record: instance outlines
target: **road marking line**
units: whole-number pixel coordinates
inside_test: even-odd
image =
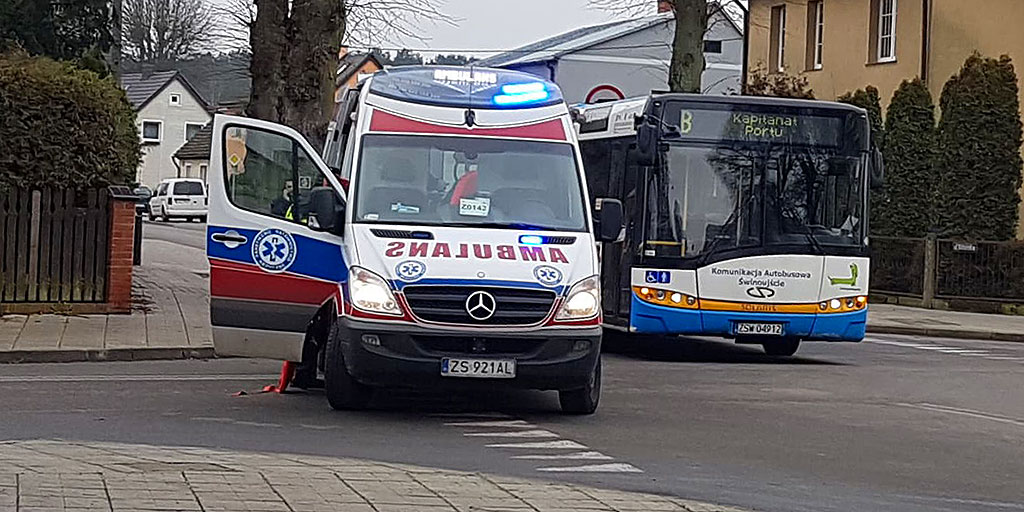
[[[1008,356],[990,356],[986,358],[991,360],[1006,361],[1024,361],[1024,358],[1020,357]]]
[[[475,427],[485,427],[530,428],[535,428],[535,426],[523,420],[508,420],[506,421],[501,421],[459,422],[445,423],[444,426]]]
[[[550,431],[537,429],[539,430],[510,431],[504,432],[480,432],[464,433],[464,437],[497,437],[520,438],[559,438],[560,436]]]
[[[188,420],[195,421],[203,421],[214,422],[229,423],[234,421],[234,418],[212,417],[192,417]]]
[[[959,415],[982,419],[1024,427],[1024,421],[1012,418],[994,415],[985,412],[927,403],[920,403],[916,404],[910,403],[897,403],[897,405],[935,412],[942,412],[957,415]]]
[[[280,428],[284,425],[279,424],[247,421],[243,421],[239,420],[234,422],[234,424],[248,426],[263,427]]]
[[[586,450],[588,447],[574,441],[564,440],[540,442],[508,443],[496,444],[491,444],[485,445],[489,448],[510,448],[533,449],[565,449]]]
[[[6,383],[29,382],[109,382],[113,383],[122,382],[145,382],[150,381],[154,382],[173,381],[260,381],[277,379],[276,375],[238,375],[231,374],[227,375],[82,375],[74,376],[66,375],[44,376],[0,376],[0,382]]]
[[[982,354],[990,354],[990,351],[981,350],[959,349],[944,349],[939,352],[954,354],[965,355]]]
[[[577,452],[562,454],[542,454],[520,455],[512,456],[511,459],[540,460],[615,460],[612,457],[596,451],[585,451],[583,452]]]
[[[537,468],[537,471],[546,472],[604,472],[627,473],[642,473],[643,471],[629,464],[623,463],[609,463],[607,464],[599,464],[570,467],[547,467]]]
[[[510,419],[513,417],[503,413],[490,412],[486,413],[439,413],[431,414],[430,417],[434,417],[443,418],[472,420],[477,419],[493,419],[497,420],[502,419]]]

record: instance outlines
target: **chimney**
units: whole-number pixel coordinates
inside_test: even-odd
[[[669,0],[658,0],[658,14],[663,13],[670,12],[674,11],[674,5],[673,1]]]

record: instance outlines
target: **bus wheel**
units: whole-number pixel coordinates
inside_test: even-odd
[[[365,408],[372,396],[373,389],[354,380],[346,369],[337,322],[331,326],[326,349],[325,374],[324,388],[330,406],[337,410],[356,410]]]
[[[586,415],[593,414],[596,410],[599,403],[601,391],[601,383],[602,363],[599,355],[596,366],[587,385],[582,388],[570,390],[563,390],[559,391],[559,400],[562,412],[566,414],[581,415]]]
[[[792,356],[797,352],[800,342],[798,338],[785,338],[761,343],[766,354],[772,356]]]

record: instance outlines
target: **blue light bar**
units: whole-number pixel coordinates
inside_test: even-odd
[[[494,96],[493,101],[496,105],[504,106],[511,105],[520,105],[545,101],[550,97],[550,94],[545,90],[518,94],[504,94]]]
[[[534,235],[520,235],[519,240],[520,244],[527,245],[544,245],[544,239],[542,236]]]
[[[368,86],[372,94],[406,102],[447,107],[463,108],[496,109],[535,108],[559,104],[563,101],[562,93],[557,85],[538,76],[518,71],[470,66],[463,67],[445,66],[404,66],[378,71],[372,78]]]
[[[501,87],[501,93],[508,95],[515,95],[545,91],[546,87],[542,82],[531,82],[529,83],[508,84]]]

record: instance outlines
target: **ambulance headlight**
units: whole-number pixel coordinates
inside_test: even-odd
[[[595,317],[599,313],[600,301],[600,287],[599,276],[592,276],[575,284],[567,295],[567,299],[556,316],[556,320],[583,320]]]
[[[351,300],[354,307],[365,312],[393,315],[401,315],[402,313],[393,294],[385,281],[377,275],[365,269],[353,267],[351,272],[350,289]]]

